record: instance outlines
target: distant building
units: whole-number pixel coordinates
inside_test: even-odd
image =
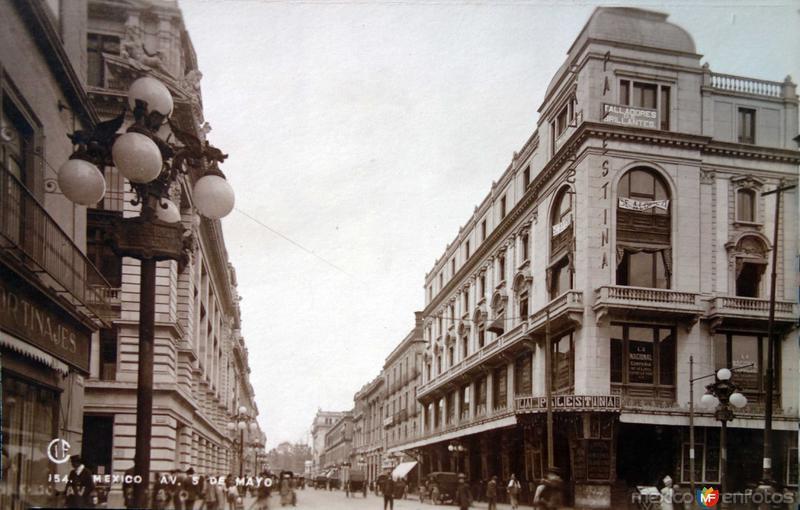
[[[733,378],[750,402],[729,425],[727,487],[743,490],[760,479],[764,414],[770,254],[778,250],[776,373],[773,472],[780,483],[797,488],[798,371],[796,262],[798,225],[797,189],[785,194],[779,222],[780,241],[773,239],[775,196],[761,196],[784,180],[797,182],[800,156],[793,138],[798,134],[798,100],[795,84],[719,74],[702,64],[691,36],[660,13],[636,8],[596,8],[547,88],[537,126],[425,278],[424,338],[427,344],[423,381],[416,394],[424,410],[422,437],[401,448],[421,452],[426,470],[461,470],[474,482],[495,475],[506,481],[512,473],[523,480],[523,491],[544,475],[548,454],[545,430],[546,386],[552,387],[555,420],[554,459],[572,489],[569,507],[621,508],[629,486],[654,485],[667,474],[684,487],[689,484],[689,357],[694,357],[694,375],[712,374],[722,367],[738,369]],[[695,419],[696,483],[720,483],[720,425],[711,410],[699,409]],[[455,440],[467,451],[454,453],[450,447]],[[695,387],[696,400],[705,390],[700,382]],[[552,367],[547,380],[546,359]]]
[[[362,387],[354,396],[354,466],[363,467],[366,471],[368,482],[373,482],[381,472],[381,467],[384,449],[383,415],[384,399],[383,389],[385,385],[383,372],[374,379]]]
[[[383,423],[385,443],[386,459],[392,468],[403,462],[415,462],[417,459],[412,452],[404,450],[403,445],[409,443],[418,438],[422,430],[422,407],[416,398],[418,386],[422,384],[422,369],[426,344],[422,332],[422,314],[418,311],[415,315],[415,326],[386,358],[382,373],[385,381],[383,394],[384,398],[384,418]]]
[[[319,409],[314,419],[311,430],[312,446],[312,473],[315,476],[323,472],[324,465],[323,460],[326,446],[325,439],[327,433],[338,419],[344,415],[344,412],[337,412],[323,411]]]
[[[353,415],[351,411],[347,411],[342,414],[325,434],[324,464],[324,468],[337,470],[345,465],[351,465],[351,458],[353,451]]]

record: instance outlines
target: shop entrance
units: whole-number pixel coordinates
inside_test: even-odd
[[[680,441],[680,428],[659,425],[629,424],[621,423],[617,443],[617,475],[619,480],[623,481],[629,487],[640,485],[657,486],[667,474],[675,480],[680,479],[675,467],[675,453],[679,451]]]
[[[82,450],[81,455],[85,465],[92,473],[99,474],[110,474],[112,466],[113,430],[113,423],[114,419],[113,415],[85,415],[83,425],[83,435]]]

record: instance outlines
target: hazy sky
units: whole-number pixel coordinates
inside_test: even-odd
[[[180,0],[186,23],[198,55],[206,118],[214,128],[208,138],[230,155],[223,168],[236,191],[238,210],[222,221],[229,253],[238,274],[244,336],[250,353],[251,378],[269,445],[306,438],[316,409],[350,410],[354,392],[380,372],[386,356],[413,326],[413,311],[422,309],[424,276],[498,178],[533,131],[546,86],[598,2],[510,1],[364,1],[308,2]],[[714,71],[780,81],[788,74],[800,79],[800,1],[637,2],[665,13],[692,34],[698,50]],[[252,221],[246,214],[284,234],[331,263],[326,263]]]

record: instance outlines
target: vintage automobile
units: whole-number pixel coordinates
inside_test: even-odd
[[[313,480],[313,485],[315,489],[325,489],[327,488],[328,480],[327,476],[323,475],[317,475]]]
[[[420,487],[420,501],[423,502],[428,499],[435,504],[441,504],[454,502],[458,485],[458,473],[452,472],[433,472],[428,475],[424,485]]]
[[[354,469],[349,472],[349,480],[347,490],[348,490],[348,494],[361,492],[365,498],[367,495],[367,486],[366,475],[364,471],[358,469]]]

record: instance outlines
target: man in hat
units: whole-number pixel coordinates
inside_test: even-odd
[[[93,508],[94,506],[91,498],[91,494],[95,487],[93,480],[92,473],[83,465],[80,455],[71,455],[70,460],[73,469],[69,473],[65,489],[66,499],[66,506],[69,508]]]
[[[458,505],[460,510],[468,510],[472,503],[472,495],[468,485],[466,482],[466,478],[464,474],[458,474],[458,481],[459,483],[456,492],[455,502]]]
[[[384,510],[388,509],[393,510],[393,502],[395,490],[395,483],[391,473],[387,473],[387,475],[384,481],[382,489],[384,500]]]
[[[203,480],[195,477],[193,468],[189,467],[185,473],[185,477],[182,484],[183,488],[186,492],[186,497],[185,506],[186,510],[194,510],[195,501],[199,496],[203,494],[203,488],[201,484]]]
[[[497,510],[497,475],[491,477],[490,481],[488,482],[486,490],[486,494],[488,505],[488,510]]]

